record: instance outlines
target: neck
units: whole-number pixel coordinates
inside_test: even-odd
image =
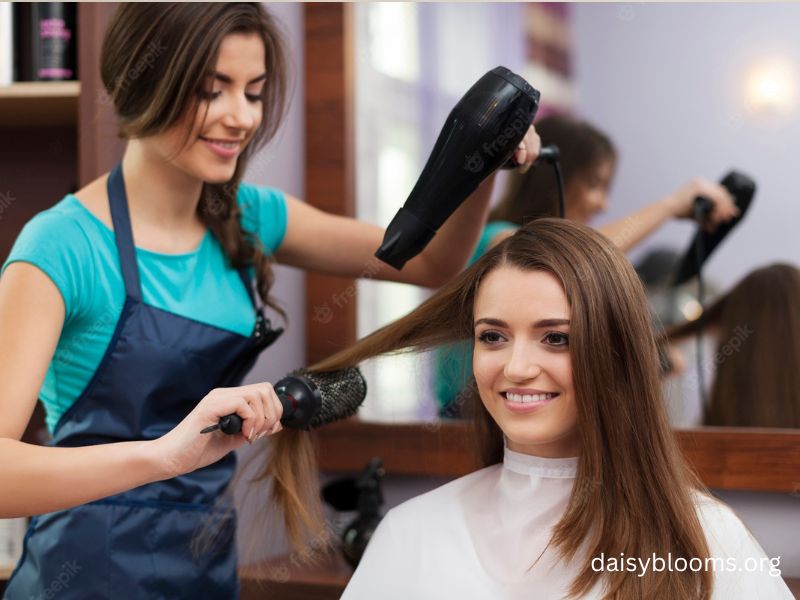
[[[128,142],[122,162],[129,208],[131,219],[152,225],[178,231],[190,227],[198,222],[196,213],[202,189],[203,182],[149,151],[140,140],[134,139]]]

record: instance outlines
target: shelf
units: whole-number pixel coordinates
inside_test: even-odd
[[[360,472],[369,458],[376,456],[382,458],[387,473],[406,475],[419,475],[459,477],[479,468],[473,458],[470,430],[466,423],[457,421],[426,423],[374,423],[350,419],[319,429],[316,433],[319,446],[319,468],[324,472]],[[800,494],[797,474],[800,470],[800,431],[788,429],[724,428],[705,428],[677,430],[678,441],[689,463],[693,465],[706,485],[713,489],[751,490]]]
[[[241,583],[240,600],[260,600],[267,597],[273,600],[336,600],[341,597],[343,591],[353,573],[353,569],[345,561],[338,549],[313,557],[315,562],[303,564],[298,554],[275,557],[259,564],[240,567],[239,572]]]
[[[78,102],[81,91],[81,81],[54,81],[52,82],[21,82],[0,88],[0,127],[5,128],[42,127],[77,125],[78,111]]]

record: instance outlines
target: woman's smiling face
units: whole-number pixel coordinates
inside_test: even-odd
[[[500,266],[489,273],[480,285],[475,298],[473,319],[475,339],[473,369],[481,399],[488,412],[504,433],[509,450],[551,458],[577,456],[577,414],[568,341],[570,309],[566,296],[558,280],[552,274],[542,271],[525,271],[509,266]]]
[[[194,115],[187,113],[174,125],[164,132],[145,139],[149,147],[165,159],[179,152],[172,162],[182,170],[201,180],[211,183],[223,183],[233,178],[238,157],[252,139],[262,122],[262,93],[267,75],[265,71],[265,50],[263,40],[255,33],[234,33],[226,36],[221,43],[214,73],[203,84],[203,91],[198,110]],[[192,128],[186,147],[180,147],[188,127]]]

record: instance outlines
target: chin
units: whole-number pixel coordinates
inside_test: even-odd
[[[200,170],[201,178],[205,183],[212,184],[223,184],[229,182],[234,176],[236,167],[236,163],[232,163],[232,166],[222,165],[217,165],[213,167],[207,167]]]

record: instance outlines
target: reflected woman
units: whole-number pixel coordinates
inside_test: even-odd
[[[714,426],[800,428],[800,307],[800,269],[790,264],[773,264],[753,271],[727,293],[713,303],[699,319],[673,329],[668,335],[671,343],[678,343],[701,330],[715,333],[717,339],[713,362],[716,368],[704,424]]]

